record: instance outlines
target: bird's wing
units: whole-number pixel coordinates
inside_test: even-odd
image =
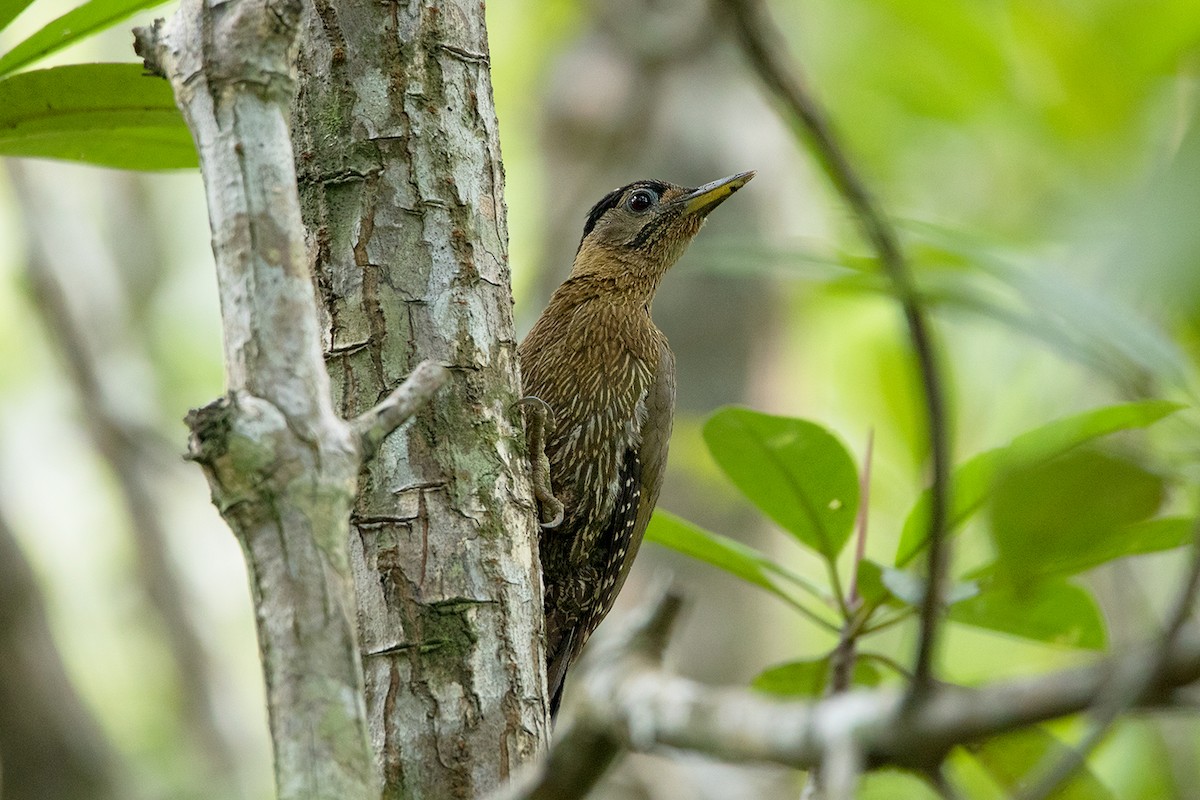
[[[619,474],[619,486],[613,510],[588,551],[590,557],[572,578],[575,585],[561,588],[575,593],[575,597],[562,603],[582,615],[566,624],[558,618],[558,610],[550,610],[547,619],[548,645],[547,674],[552,716],[556,716],[567,671],[576,659],[592,633],[610,609],[628,572],[645,528],[637,529],[642,503],[643,485],[641,463],[638,449],[630,448],[625,451]]]
[[[616,592],[620,590],[631,568],[658,499],[664,476],[672,427],[675,398],[675,357],[664,340],[661,345],[659,361],[654,380],[647,393],[645,421],[642,426],[638,454],[640,488],[632,533],[623,565],[616,582]]]

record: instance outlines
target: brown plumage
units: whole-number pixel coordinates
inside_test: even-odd
[[[675,389],[674,357],[664,336],[651,319],[651,305],[661,278],[681,255],[712,209],[754,176],[749,171],[692,190],[654,180],[639,181],[609,193],[590,211],[569,278],[561,285],[519,349],[525,394],[545,401],[553,415],[553,426],[545,435],[551,488],[565,512],[560,525],[544,525],[540,543],[545,595],[548,676],[552,714],[557,712],[566,673],[594,629],[609,611],[631,567],[660,490],[672,424]],[[543,503],[544,517],[554,515]]]

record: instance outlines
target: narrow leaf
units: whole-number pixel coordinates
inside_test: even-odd
[[[831,655],[818,659],[787,662],[770,668],[759,674],[752,682],[751,687],[764,693],[788,697],[818,697],[824,694],[831,675]],[[854,666],[852,681],[853,686],[877,686],[881,680],[880,672],[871,664],[859,659]]]
[[[84,161],[107,166],[131,169],[171,169],[196,167],[197,159],[191,136],[176,108],[170,86],[161,79],[145,76],[139,64],[82,64],[21,73],[0,80],[0,155],[44,157]]]
[[[141,10],[163,4],[167,0],[91,0],[54,20],[15,46],[0,59],[0,76],[13,72],[87,36],[107,28]]]
[[[5,28],[25,10],[32,2],[32,0],[4,0],[4,2],[0,2],[0,32]]]
[[[766,590],[792,603],[793,596],[781,586],[780,579],[786,576],[795,583],[799,576],[792,576],[763,553],[738,541],[706,530],[668,512],[656,510],[646,532],[646,539],[717,567],[743,580]]]
[[[872,560],[864,558],[858,565],[856,583],[859,595],[869,606],[877,606],[892,599],[892,594],[883,581],[883,567]]]
[[[820,426],[803,420],[769,415],[742,408],[727,407],[714,414],[704,426],[704,438],[716,462],[748,499],[801,542],[831,561],[835,559],[851,534],[858,505],[859,484],[853,459],[837,438]]]
[[[962,276],[960,290],[946,299],[960,305],[964,294],[968,295],[967,307],[986,313],[1019,332],[1039,338],[1069,357],[1124,386],[1143,386],[1158,381],[1185,387],[1194,369],[1177,343],[1165,335],[1161,327],[1132,305],[1119,300],[1120,292],[1103,294],[1065,277],[1069,272],[1054,264],[1012,255],[996,242],[986,242],[947,227],[909,221],[904,227],[919,240],[926,242],[933,253],[971,265],[972,270]],[[1126,265],[1131,253],[1137,253],[1144,270],[1152,272],[1158,264],[1147,264],[1147,251],[1159,256],[1163,251],[1158,246],[1186,227],[1161,222],[1171,215],[1151,211],[1152,224],[1130,224],[1122,227],[1143,235],[1152,247],[1140,242],[1127,253],[1110,247],[1115,264]],[[1166,164],[1163,169],[1172,177],[1188,173],[1177,164]],[[1141,198],[1132,214],[1144,214],[1154,203]],[[1174,212],[1188,203],[1165,201],[1168,209]],[[1005,300],[993,303],[991,299],[1002,294]],[[1166,286],[1170,281],[1157,281],[1156,286]],[[1187,152],[1186,144],[1176,152]],[[1164,237],[1164,229],[1173,234]]]
[[[953,494],[947,522],[947,534],[951,533],[968,519],[982,506],[999,474],[1010,469],[1035,465],[1053,458],[1082,444],[1117,431],[1145,427],[1184,407],[1174,402],[1151,400],[1100,408],[1055,421],[1018,436],[1006,447],[985,451],[964,462],[953,474]],[[930,505],[929,491],[925,491],[908,515],[903,528],[895,562],[897,566],[904,566],[923,550],[927,542]]]

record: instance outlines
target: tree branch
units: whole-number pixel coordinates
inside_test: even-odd
[[[668,748],[688,750],[732,761],[764,761],[810,770],[848,750],[862,759],[846,761],[841,774],[853,774],[859,763],[871,767],[891,765],[927,773],[935,773],[950,748],[1085,710],[1118,674],[1139,674],[1160,661],[1162,668],[1131,700],[1135,707],[1156,707],[1170,701],[1172,690],[1200,679],[1200,627],[1182,627],[1165,650],[1156,644],[1083,667],[971,689],[934,684],[919,707],[912,707],[901,693],[885,690],[845,692],[814,702],[781,702],[744,689],[708,687],[664,672],[660,664],[662,642],[679,600],[665,594],[636,619],[618,640],[583,664],[576,694],[577,710],[568,734],[556,739],[539,766],[492,800],[525,800],[529,798],[582,798],[599,779],[601,771],[580,769],[588,753],[577,748],[599,741],[605,766],[615,759],[612,742],[639,753]],[[570,781],[554,782],[553,764],[574,770]]]
[[[94,717],[91,708],[77,694],[57,648],[36,575],[8,525],[4,509],[0,507],[0,759],[3,763],[3,796],[8,800],[33,800],[47,797],[110,800],[129,796],[126,766]]]
[[[822,107],[806,88],[798,67],[787,58],[787,44],[770,19],[761,0],[713,0],[728,13],[748,61],[767,89],[774,94],[810,145],[831,182],[853,210],[865,236],[871,244],[900,301],[918,363],[924,393],[932,464],[930,515],[928,541],[929,582],[921,611],[920,635],[911,698],[917,701],[931,686],[931,666],[938,630],[949,554],[945,534],[946,507],[949,495],[949,430],[935,344],[896,232],[845,154]]]
[[[381,402],[352,421],[353,427],[360,440],[360,447],[364,460],[374,455],[383,439],[409,419],[429,401],[448,379],[450,374],[446,367],[429,360],[420,363],[403,383]]]

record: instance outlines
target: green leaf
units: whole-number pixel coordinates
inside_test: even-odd
[[[834,560],[850,536],[857,511],[859,487],[856,468],[850,455],[837,438],[820,426],[803,420],[769,415],[742,408],[726,407],[712,416],[704,426],[704,438],[716,462],[746,497],[802,543],[820,553],[828,560]]]
[[[917,775],[894,769],[882,769],[868,771],[862,775],[859,786],[855,794],[855,800],[896,800],[901,797],[905,800],[940,800],[942,795],[931,787],[927,781]]]
[[[4,0],[0,5],[0,32],[4,29],[26,9],[32,2],[32,0]]]
[[[1055,763],[1068,753],[1069,747],[1041,727],[1030,727],[987,740],[967,749],[1002,789],[1014,796],[1029,785],[1029,781],[1038,777],[1037,771],[1048,759]],[[1115,796],[1085,764],[1074,776],[1049,795],[1050,800],[1111,800]]]
[[[818,697],[824,694],[830,676],[831,655],[818,659],[787,662],[770,668],[759,674],[751,683],[752,688],[768,694],[789,697]],[[878,686],[881,678],[877,668],[859,658],[854,665],[852,681],[853,686]]]
[[[947,520],[946,533],[951,534],[983,505],[998,476],[1007,470],[1035,465],[1053,458],[1084,443],[1117,431],[1145,427],[1182,408],[1181,404],[1158,400],[1150,400],[1100,408],[1052,422],[1016,437],[1008,446],[983,452],[969,459],[955,470],[952,478],[953,494]],[[895,562],[897,566],[904,566],[924,549],[928,537],[930,494],[926,489],[908,516],[903,528]]]
[[[1102,649],[1106,642],[1106,632],[1103,620],[1094,600],[1086,590],[1064,581],[1054,581],[1018,586],[1000,580],[983,588],[977,596],[952,605],[949,610],[949,619],[958,623],[987,629],[1023,638],[1065,646],[1089,649]]]
[[[1071,574],[1075,565],[1103,563],[1103,553],[1121,549],[1119,538],[1129,525],[1148,519],[1160,508],[1164,491],[1163,479],[1128,461],[1087,449],[1073,451],[1050,461],[1008,472],[997,482],[989,508],[990,530],[1001,569],[1015,582],[1049,574]]]
[[[757,550],[733,539],[703,529],[665,511],[656,510],[646,531],[646,539],[724,570],[743,580],[766,590],[788,601],[794,602],[792,595],[780,585],[779,579],[786,577],[794,583],[804,581],[772,561],[769,557]]]
[[[754,678],[751,684],[752,688],[765,693],[781,696],[804,697],[817,697],[823,694],[829,677],[830,661],[827,656],[819,659],[789,662],[769,668]]]
[[[0,59],[0,76],[5,75],[42,58],[89,35],[109,27],[141,10],[163,4],[167,0],[90,0],[51,22],[15,46]]]
[[[859,595],[869,606],[877,606],[892,599],[892,594],[883,582],[883,567],[876,562],[865,558],[858,563],[856,583]]]
[[[1057,552],[1040,557],[1035,561],[1022,565],[1021,575],[1029,579],[1071,576],[1120,558],[1164,551],[1191,544],[1195,538],[1194,519],[1178,517],[1166,517],[1138,522],[1123,527],[1100,531],[1083,551],[1077,552],[1056,548]],[[1005,567],[998,561],[994,561],[970,573],[972,578],[989,578],[1002,573]]]
[[[192,140],[166,81],[145,76],[139,64],[84,64],[20,73],[0,80],[0,155],[44,157],[83,161],[118,168],[154,170],[196,167],[197,158]]]
[[[927,584],[924,577],[914,572],[882,566],[866,558],[858,566],[858,584],[859,594],[867,604],[874,606],[883,604],[918,606],[922,604]],[[979,594],[979,585],[973,580],[951,583],[943,600],[948,606]]]

